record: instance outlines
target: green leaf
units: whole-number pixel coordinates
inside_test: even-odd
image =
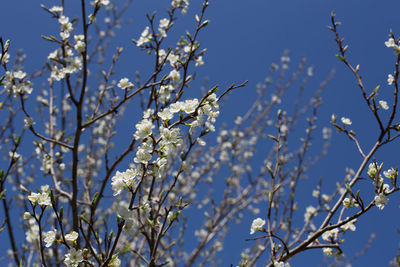
[[[108,241],[110,244],[113,237],[114,233],[112,229],[108,237]]]
[[[97,191],[94,195],[92,202],[92,206],[94,206],[97,201],[98,197],[98,193]]]
[[[277,142],[278,142],[278,139],[274,136],[270,134],[269,133],[268,137],[273,140]]]
[[[45,40],[52,42],[61,43],[57,38],[51,35],[50,36],[46,36],[42,35],[41,37]]]
[[[349,184],[345,184],[345,187],[348,193],[352,194],[352,190]]]
[[[345,58],[342,56],[337,54],[336,57],[342,61],[345,61]]]
[[[152,227],[154,227],[154,221],[147,218],[147,220],[148,224]]]
[[[0,192],[0,199],[5,199],[6,188],[5,190],[4,188],[4,190]]]
[[[376,88],[374,90],[374,94],[376,94],[380,88],[380,85],[376,86]]]

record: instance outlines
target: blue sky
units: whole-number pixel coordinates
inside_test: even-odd
[[[371,146],[376,138],[376,129],[370,123],[373,119],[363,102],[355,80],[342,63],[335,57],[337,46],[333,39],[333,34],[326,28],[330,23],[330,15],[333,10],[342,24],[339,30],[349,47],[347,56],[354,65],[360,64],[361,73],[367,88],[372,89],[381,84],[381,98],[391,97],[391,88],[387,84],[387,74],[393,72],[395,59],[390,49],[386,48],[384,44],[391,28],[395,35],[400,35],[400,26],[398,13],[400,2],[393,0],[384,1],[363,0],[338,1],[330,0],[284,0],[280,1],[260,0],[221,0],[211,1],[205,17],[211,21],[206,30],[202,32],[199,39],[202,46],[208,48],[204,59],[205,65],[198,70],[199,80],[207,76],[211,85],[217,84],[224,89],[232,83],[239,83],[249,79],[247,86],[234,92],[229,98],[222,111],[221,120],[231,121],[234,116],[244,112],[255,96],[255,85],[264,79],[271,63],[278,63],[284,50],[289,50],[291,61],[290,69],[294,70],[302,56],[307,57],[307,63],[314,66],[314,75],[307,88],[310,95],[329,74],[332,69],[336,69],[336,74],[325,90],[319,118],[319,128],[329,126],[331,113],[352,118],[354,128],[364,146]],[[0,35],[11,40],[11,53],[22,47],[27,56],[25,68],[28,72],[41,67],[46,57],[54,49],[39,36],[57,33],[58,27],[40,7],[40,1],[24,0],[3,0],[0,21]],[[396,232],[400,220],[398,195],[393,195],[387,207],[382,211],[375,209],[358,221],[357,232],[348,234],[343,247],[346,254],[359,250],[368,239],[370,233],[376,232],[377,236],[366,255],[354,262],[352,266],[385,266],[395,255],[400,237]],[[125,16],[133,19],[133,23],[116,32],[115,45],[124,46],[126,53],[119,66],[121,77],[133,75],[137,69],[146,72],[146,56],[130,42],[132,38],[137,39],[146,24],[144,12],[152,13],[155,8],[162,13],[168,1],[160,0],[135,0]],[[320,177],[328,180],[328,184],[343,177],[346,166],[356,168],[361,161],[353,145],[345,136],[336,134],[334,130],[332,144],[328,156],[310,174],[310,186],[315,185]],[[386,167],[398,167],[400,162],[397,151],[400,149],[398,143],[394,143],[377,154],[376,161],[383,161]],[[319,266],[321,251],[307,252],[291,261],[293,266]],[[187,17],[198,13],[201,1],[192,1]],[[238,229],[245,227],[244,232],[248,232],[252,218],[248,218],[247,224],[243,223]],[[188,24],[177,24],[176,31],[185,30]],[[232,238],[234,244],[244,244],[243,238]],[[236,253],[230,245],[225,254]],[[48,6],[55,1],[44,1]],[[223,263],[230,263],[226,256]],[[311,201],[307,196],[303,201]],[[73,5],[69,10],[74,13]],[[0,248],[5,248],[2,242]]]

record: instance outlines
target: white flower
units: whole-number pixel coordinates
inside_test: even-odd
[[[338,229],[336,228],[334,229],[333,229],[329,231],[324,232],[322,235],[322,239],[328,242],[332,241],[330,240],[335,240],[336,238],[337,232],[338,234]]]
[[[313,77],[313,67],[308,67],[307,72],[307,76],[311,77],[312,75]]]
[[[342,202],[344,207],[347,208],[348,208],[352,207],[357,206],[357,205],[354,199],[351,199],[347,197],[342,201],[344,202]]]
[[[184,107],[183,110],[188,114],[194,113],[194,112],[198,106],[199,104],[199,102],[196,98],[191,100],[190,99],[185,101],[184,103]]]
[[[115,175],[112,178],[112,183],[111,183],[114,193],[113,195],[115,196],[119,194],[126,188],[130,187],[135,186],[137,182],[137,177],[136,179],[137,174],[136,170],[132,169],[127,169],[126,171],[121,173],[122,172],[117,171]]]
[[[385,110],[388,110],[389,108],[389,107],[386,101],[382,100],[380,100],[379,103],[381,107]]]
[[[160,20],[159,26],[162,28],[166,28],[169,24],[170,21],[168,20],[170,19],[164,18]]]
[[[51,10],[49,11],[56,12],[62,12],[63,11],[63,7],[61,6],[54,6],[48,10]]]
[[[36,193],[31,192],[29,196],[28,197],[29,201],[34,205],[47,206],[51,206],[51,200],[48,192]]]
[[[26,239],[27,242],[32,243],[37,242],[35,241],[39,240],[39,227],[36,223],[35,219],[34,218],[30,218],[28,222],[29,224],[29,226],[27,232],[25,233]]]
[[[396,176],[397,178],[398,172],[396,169],[392,168],[388,170],[383,172],[384,175],[389,179],[394,179]]]
[[[356,228],[354,224],[357,220],[358,219],[353,219],[355,220],[350,221],[347,223],[341,226],[342,230],[345,231],[349,230],[354,231],[356,230]]]
[[[167,108],[163,110],[158,112],[157,115],[164,121],[171,120],[173,117],[173,115],[168,108]]]
[[[174,69],[169,73],[168,78],[170,78],[172,81],[179,82],[180,78],[180,74],[179,71],[178,71]]]
[[[375,196],[374,201],[375,201],[375,205],[381,210],[384,209],[385,205],[388,203],[389,199],[382,193],[378,194],[380,195]]]
[[[288,263],[286,263],[282,261],[278,262],[276,262],[274,263],[274,267],[290,267],[290,264]]]
[[[388,85],[392,85],[392,84],[394,81],[394,76],[392,74],[388,74],[388,80],[387,78]]]
[[[394,47],[396,44],[395,45],[395,40],[393,38],[389,38],[388,41],[385,42],[385,45],[390,48],[390,47]]]
[[[377,165],[377,163],[370,163],[368,168],[368,172],[367,173],[370,178],[374,178],[378,172],[378,170],[380,170],[382,166],[382,163],[381,165]]]
[[[165,38],[167,36],[166,32],[166,28],[169,24],[169,19],[163,18],[165,19],[161,19],[159,25],[158,31],[161,36]]]
[[[31,214],[28,212],[24,212],[23,217],[26,221],[27,220],[31,218]]]
[[[51,247],[52,243],[56,240],[56,230],[52,230],[54,231],[49,231],[45,233],[44,234],[44,242],[46,242],[46,247]]]
[[[323,248],[323,254],[326,256],[330,257],[334,256],[334,252],[332,248],[328,247],[324,247],[326,248]]]
[[[169,107],[170,112],[175,113],[177,113],[184,109],[184,103],[182,102],[178,102],[171,104]]]
[[[139,46],[141,46],[147,43],[152,39],[152,35],[149,31],[149,27],[147,26],[143,31],[141,35],[141,36],[137,42],[136,40],[136,45]]]
[[[155,126],[153,124],[151,120],[145,119],[144,119],[136,125],[136,128],[137,130],[134,135],[137,138],[143,139],[147,137],[152,134],[152,130]]]
[[[195,59],[195,65],[196,67],[204,65],[203,57],[201,56],[199,56],[199,57]]]
[[[69,232],[71,233],[65,235],[65,239],[68,241],[73,242],[76,240],[77,240],[78,236],[79,236],[77,232],[73,231]]]
[[[69,23],[69,18],[63,15],[64,16],[60,16],[60,19],[59,17],[58,21],[61,25],[65,25],[65,24]]]
[[[117,85],[119,87],[124,90],[124,89],[128,89],[126,88],[130,89],[134,87],[134,86],[131,82],[130,83],[128,78],[122,78]]]
[[[14,151],[13,153],[13,151],[9,151],[9,156],[12,160],[16,162],[17,161],[21,158],[21,155]]]
[[[71,248],[69,251],[69,253],[65,255],[64,263],[69,267],[76,267],[80,264],[79,263],[83,261],[83,259],[82,250],[76,250],[75,248]]]
[[[75,49],[80,53],[84,52],[86,48],[85,45],[84,39],[84,35],[75,35],[74,38],[76,42],[74,46]]]
[[[330,128],[324,127],[322,130],[323,139],[328,140],[326,139],[330,139],[332,130]]]
[[[96,4],[105,5],[107,5],[111,2],[108,0],[96,0]]]
[[[136,163],[140,163],[144,164],[148,163],[151,159],[152,157],[151,153],[148,152],[148,150],[141,148],[139,148],[136,154],[136,158],[135,156],[134,161]]]
[[[264,225],[266,222],[266,221],[260,218],[256,218],[258,219],[254,219],[252,223],[251,228],[250,234],[254,234],[256,230],[257,231],[260,230]]]
[[[312,206],[308,206],[306,209],[306,213],[304,214],[304,218],[305,222],[309,222],[314,215],[316,214],[317,210],[316,208]]]
[[[352,123],[352,122],[349,118],[343,117],[342,116],[341,120],[344,125],[351,125]]]
[[[290,264],[288,263],[282,262],[284,261],[278,261],[280,262],[275,262],[274,265],[274,267],[290,267]]]

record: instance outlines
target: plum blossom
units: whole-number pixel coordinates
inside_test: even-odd
[[[336,228],[334,229],[333,229],[329,231],[325,231],[322,235],[323,236],[321,236],[324,241],[330,242],[331,240],[335,240],[336,238],[337,233],[338,235],[338,229]]]
[[[179,82],[180,78],[180,74],[179,71],[178,71],[174,69],[169,73],[168,77],[171,79],[171,80],[175,82]]]
[[[288,263],[282,262],[284,261],[278,261],[280,262],[275,262],[274,265],[274,267],[290,267],[290,264]]]
[[[74,38],[76,43],[75,43],[74,47],[79,53],[83,53],[84,52],[86,48],[84,40],[84,35],[75,35]]]
[[[165,109],[162,109],[164,110],[158,112],[157,114],[163,121],[167,121],[172,119],[173,117],[173,112],[172,114],[168,108]]]
[[[349,118],[343,117],[342,116],[341,120],[344,125],[351,125],[352,123],[352,122]]]
[[[388,39],[385,43],[386,47],[391,48],[393,48],[394,53],[396,56],[400,54],[400,48],[396,43],[395,41],[392,37]]]
[[[50,245],[52,245],[55,240],[56,242],[56,235],[57,231],[55,230],[51,230],[53,231],[49,231],[45,233],[44,234],[44,242],[46,242],[46,245],[44,245],[48,248],[52,246]]]
[[[265,225],[266,221],[260,218],[256,218],[258,219],[254,219],[252,223],[251,228],[250,234],[254,234],[255,232],[260,230]]]
[[[325,247],[324,249],[323,247],[323,254],[328,257],[330,257],[334,256],[334,251],[333,249],[329,247]]]
[[[354,224],[357,220],[358,219],[354,219],[345,224],[341,226],[341,228],[344,232],[345,231],[349,230],[354,231],[356,230],[356,226]]]
[[[385,205],[388,203],[389,199],[382,193],[378,194],[380,195],[375,196],[374,201],[375,201],[375,205],[381,210],[384,209]]]
[[[112,178],[112,183],[111,183],[114,193],[113,195],[115,196],[119,194],[126,188],[130,188],[136,185],[137,183],[137,176],[138,172],[134,169],[128,169],[124,172],[121,172],[117,171],[116,173]]]
[[[68,241],[72,242],[76,241],[79,236],[79,234],[77,232],[73,231],[69,232],[71,233],[65,235],[65,239]]]
[[[128,78],[122,78],[117,85],[120,88],[124,90],[126,89],[130,89],[134,87],[134,85],[130,82]]]
[[[374,178],[377,174],[380,169],[381,169],[383,164],[378,165],[377,163],[370,163],[368,167],[368,171],[367,173],[370,178]]]
[[[309,222],[314,215],[316,214],[317,210],[316,208],[312,206],[308,206],[306,209],[306,213],[304,214],[304,218],[305,222]]]
[[[82,250],[76,250],[75,248],[71,248],[69,251],[69,253],[65,255],[64,263],[69,267],[77,267],[81,261],[82,262],[84,260],[83,258],[83,254]]]
[[[388,170],[383,172],[383,173],[385,176],[386,177],[389,179],[395,179],[393,178],[397,177],[398,173],[397,169],[392,168]]]
[[[153,124],[151,120],[145,119],[144,119],[136,125],[136,129],[137,129],[134,135],[136,137],[134,138],[143,139],[147,137],[152,134],[152,130],[155,126]]]
[[[35,205],[46,206],[52,206],[50,195],[49,186],[47,185],[43,186],[41,186],[41,192],[37,193],[31,192],[29,196],[28,197],[29,201],[35,206]]]
[[[166,28],[167,28],[170,22],[169,19],[165,18],[164,18],[160,20],[159,25],[158,31],[161,36],[165,38],[167,36],[166,32]]]
[[[387,78],[388,85],[392,85],[394,81],[394,76],[392,74],[388,74],[388,80]]]
[[[344,207],[347,208],[354,207],[358,205],[354,199],[351,199],[347,197],[342,201],[344,202],[342,202]]]
[[[379,103],[381,107],[385,110],[388,110],[389,108],[389,107],[386,101],[382,100],[380,100]]]
[[[136,41],[136,45],[138,46],[141,46],[151,41],[152,37],[152,35],[149,31],[149,27],[147,26],[143,31],[139,39],[139,40]]]

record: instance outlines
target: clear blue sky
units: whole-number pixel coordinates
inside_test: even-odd
[[[263,0],[219,0],[211,1],[205,17],[212,21],[199,39],[202,46],[208,49],[204,59],[205,65],[198,70],[198,78],[208,77],[211,85],[218,84],[222,89],[233,83],[239,83],[249,79],[248,85],[232,94],[224,108],[221,119],[228,121],[245,110],[255,95],[255,85],[264,79],[271,63],[278,62],[284,50],[289,49],[293,71],[302,56],[307,57],[307,62],[315,67],[314,76],[307,89],[313,92],[328,75],[332,68],[336,68],[336,75],[323,94],[324,101],[319,118],[319,127],[329,126],[330,117],[332,113],[352,118],[355,131],[359,134],[362,144],[371,146],[377,131],[369,127],[369,122],[373,120],[363,102],[355,81],[342,63],[335,57],[337,47],[332,34],[327,28],[330,23],[330,15],[333,10],[343,25],[338,29],[349,46],[348,57],[355,65],[360,64],[362,76],[367,87],[371,90],[381,84],[382,97],[391,95],[387,82],[387,74],[394,71],[394,57],[390,49],[386,48],[384,43],[388,38],[389,29],[400,37],[400,2],[395,0],[380,1],[370,0],[350,0],[346,1],[330,0],[283,0],[279,1]],[[46,57],[54,48],[40,37],[42,35],[57,34],[58,27],[40,7],[41,1],[23,0],[3,0],[1,4],[0,35],[11,40],[11,54],[17,49],[22,48],[27,55],[26,68],[28,72],[41,67]],[[398,194],[392,196],[388,205],[382,212],[375,209],[357,222],[357,232],[347,234],[343,247],[346,254],[359,250],[368,239],[371,232],[376,232],[377,236],[369,251],[360,259],[354,262],[353,266],[386,266],[396,253],[400,235],[396,233],[400,219]],[[137,70],[146,69],[145,56],[131,42],[132,37],[137,39],[146,24],[144,15],[157,9],[162,13],[168,1],[154,0],[135,0],[125,17],[133,18],[133,23],[116,32],[115,44],[125,48],[126,56],[120,64],[121,77],[131,75]],[[345,167],[356,168],[361,160],[348,138],[333,131],[333,144],[326,159],[310,173],[310,184],[316,184],[319,177],[329,180],[340,180],[344,175]],[[376,155],[379,162],[383,161],[386,167],[398,167],[400,163],[398,142]],[[307,252],[291,261],[292,266],[318,266],[321,260],[321,251]],[[188,17],[198,13],[201,1],[192,0]],[[231,264],[229,254],[237,258],[237,251],[230,246],[225,253],[224,263]],[[247,234],[253,218],[249,218],[241,227]],[[245,242],[240,238],[231,238],[240,249]],[[59,2],[49,0],[42,2],[48,6]],[[190,24],[178,25],[176,29],[184,29]],[[8,244],[1,242],[0,251]],[[5,239],[5,233],[0,233],[1,238]],[[72,6],[69,11],[76,15]]]

